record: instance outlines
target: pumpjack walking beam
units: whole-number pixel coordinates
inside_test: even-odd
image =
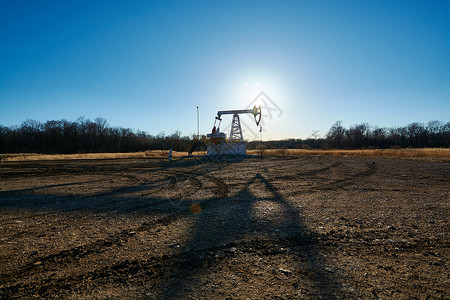
[[[243,139],[242,130],[241,128],[239,114],[244,114],[249,113],[253,114],[257,125],[258,126],[261,120],[261,109],[260,105],[259,107],[254,106],[253,109],[234,110],[218,111],[217,116],[214,118],[217,120],[222,121],[221,116],[224,115],[233,115],[232,123],[231,127],[230,136],[230,140],[235,140],[242,141]]]

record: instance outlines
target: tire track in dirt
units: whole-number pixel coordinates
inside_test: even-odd
[[[120,187],[105,193],[93,195],[95,197],[110,197],[109,202],[101,201],[105,205],[114,204],[118,201],[126,201],[126,199],[116,198],[116,196],[125,196],[127,193],[129,198],[150,196],[149,202],[137,206],[133,205],[129,210],[137,211],[164,204],[171,203],[180,208],[187,208],[183,205],[180,206],[178,202],[188,200],[200,190],[204,188],[202,177],[212,182],[215,186],[212,190],[215,196],[219,198],[228,196],[228,186],[223,181],[212,175],[206,173],[217,170],[214,168],[210,169],[207,165],[205,170],[203,167],[200,173],[196,173],[197,170],[181,170],[162,169],[154,172],[154,175],[166,175],[165,177],[155,180],[149,182],[135,175],[125,174],[118,174],[118,176],[123,176],[131,179],[136,185]],[[169,191],[173,194],[170,197],[157,199],[153,198],[160,191]],[[193,183],[187,188],[184,187],[187,182]],[[139,195],[130,195],[139,192]]]
[[[184,217],[183,216],[173,214],[149,222],[145,222],[139,227],[123,230],[115,234],[110,235],[104,239],[100,239],[88,244],[61,251],[57,253],[42,257],[36,257],[31,262],[26,265],[16,274],[12,274],[3,276],[2,280],[6,282],[18,277],[31,276],[42,268],[41,266],[45,266],[45,269],[53,269],[52,266],[59,268],[63,264],[70,264],[78,260],[88,256],[98,254],[106,251],[110,248],[125,243],[139,232],[150,231],[157,226],[166,226],[171,224]]]
[[[376,165],[373,161],[372,163],[366,163],[366,169],[360,172],[358,172],[346,178],[338,179],[329,183],[327,183],[313,187],[312,187],[306,190],[308,191],[313,191],[317,189],[326,190],[332,190],[340,188],[355,181],[358,181],[370,176],[376,172],[377,168],[376,169]]]
[[[167,191],[174,192],[175,190],[175,195],[171,195],[170,197],[165,200],[160,200],[156,202],[158,204],[169,203],[175,207],[183,209],[190,207],[193,203],[193,201],[189,201],[189,198],[199,191],[203,186],[202,182],[194,176],[187,176],[184,172],[179,179],[179,177],[175,175],[172,178],[171,176],[170,183],[167,185],[160,188]],[[192,186],[187,187],[187,183],[188,181],[192,183]]]
[[[232,257],[237,257],[242,254],[253,254],[268,257],[280,255],[298,255],[305,251],[292,251],[292,247],[309,247],[317,243],[316,238],[307,236],[300,239],[296,237],[284,240],[277,239],[264,239],[234,242],[212,247],[205,247],[194,249],[188,249],[172,254],[167,254],[160,256],[152,256],[144,259],[124,260],[115,264],[88,272],[75,276],[69,276],[61,278],[43,278],[32,283],[26,284],[19,283],[1,288],[0,292],[3,297],[8,298],[13,296],[24,297],[29,297],[32,290],[35,295],[36,293],[35,286],[39,286],[38,295],[45,298],[61,295],[61,291],[70,291],[80,286],[87,280],[98,282],[105,282],[124,283],[139,277],[144,277],[155,284],[162,284],[165,278],[169,275],[173,274],[173,270],[183,270],[182,266],[186,266],[186,270],[179,273],[177,277],[181,278],[189,274],[189,270],[195,268],[200,268],[205,265],[219,265],[223,262],[228,260],[228,264],[234,264]]]
[[[3,192],[12,194],[17,193],[34,193],[35,191],[44,190],[55,188],[74,186],[82,186],[90,184],[98,184],[110,181],[117,177],[122,178],[127,178],[132,184],[136,184],[142,181],[142,179],[135,175],[130,174],[116,173],[111,173],[107,178],[85,181],[65,183],[37,186],[19,190],[5,191]],[[66,197],[69,195],[56,195],[55,193],[54,197]],[[122,189],[126,191],[127,187],[122,187],[116,191],[122,190]]]
[[[212,175],[199,174],[191,173],[186,177],[184,172],[181,179],[177,176],[173,177],[175,178],[169,185],[164,188],[169,189],[177,189],[176,194],[169,199],[172,204],[177,207],[182,208],[186,208],[191,206],[195,201],[194,199],[188,206],[180,204],[183,202],[188,200],[200,190],[204,189],[208,189],[208,191],[212,191],[215,198],[224,198],[228,197],[229,192],[228,185],[222,180]],[[188,180],[193,184],[193,188],[185,189],[183,184],[187,182]],[[205,179],[213,183],[215,186],[211,188],[205,186]]]
[[[163,188],[173,189],[176,185],[189,181],[195,186],[195,190],[191,190],[190,192],[183,191],[180,193],[180,197],[187,197],[191,196],[204,187],[203,181],[198,178],[202,177],[212,182],[216,185],[214,192],[215,196],[219,198],[227,197],[229,193],[229,189],[226,183],[222,180],[215,176],[207,173],[218,170],[215,168],[211,168],[211,165],[207,165],[198,169],[191,170],[187,170],[180,172],[174,172],[171,170],[160,170],[161,173],[165,173],[169,175],[163,179],[158,180],[164,182],[169,182]],[[195,163],[193,166],[197,166]]]
[[[309,176],[319,174],[330,170],[338,167],[343,164],[339,162],[338,162],[327,166],[326,166],[322,168],[310,170],[298,173],[293,174],[279,175],[274,177],[274,179],[279,180],[283,180],[296,179],[299,177]]]
[[[126,229],[114,234],[109,235],[107,238],[97,240],[91,243],[61,251],[57,253],[42,257],[34,257],[30,262],[20,269],[19,274],[14,274],[3,276],[4,281],[13,281],[17,277],[30,276],[42,270],[43,268],[47,270],[56,269],[62,264],[69,265],[78,260],[107,251],[112,247],[118,246],[126,242],[139,232],[143,231],[147,231],[157,226],[165,226],[183,217],[175,214],[168,216],[148,223],[144,223],[139,227],[130,229]],[[176,173],[171,177],[167,186],[173,187],[175,183],[190,181],[195,189],[189,193],[190,195],[204,187],[203,182],[198,177],[202,177],[214,183],[217,187],[213,189],[215,195],[219,198],[228,196],[228,186],[220,179],[213,175],[197,174],[187,171],[183,173]],[[128,187],[119,188],[109,193],[97,195],[94,197],[111,196],[135,191],[136,187]],[[115,177],[124,177],[135,183],[143,181],[142,179],[134,175],[121,173],[111,174]],[[8,289],[15,290],[14,285]],[[20,288],[20,284],[16,284],[16,288]],[[166,202],[168,201],[162,198],[162,201]],[[167,172],[172,174],[175,172]],[[43,287],[44,290],[48,288]]]
[[[201,181],[194,177],[190,177],[189,180],[199,189],[203,187],[203,185]]]
[[[370,163],[366,163],[366,169],[360,172],[358,172],[345,178],[337,179],[333,181],[316,185],[308,188],[297,190],[298,191],[285,192],[281,193],[285,196],[293,196],[299,193],[308,193],[315,192],[319,190],[333,190],[341,188],[345,186],[354,182],[359,181],[374,174],[377,170],[376,164],[374,162]],[[323,169],[329,170],[338,167],[342,163],[337,163]],[[322,172],[315,172],[311,175],[319,174]]]
[[[229,191],[228,185],[221,179],[218,178],[218,177],[208,174],[210,175],[204,175],[202,176],[210,180],[215,184],[216,184],[215,196],[218,198],[224,198],[228,197]]]
[[[135,192],[140,190],[140,185],[141,185],[146,182],[146,180],[135,175],[129,174],[119,173],[121,174],[111,174],[114,176],[121,178],[126,178],[130,181],[127,182],[127,186],[120,187],[113,190],[109,192],[103,193],[100,195],[105,196],[112,196],[122,194]]]

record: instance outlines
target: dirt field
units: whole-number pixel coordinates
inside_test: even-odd
[[[425,161],[350,157],[316,157],[270,157],[228,161],[213,161],[194,159],[168,162],[158,159],[137,159],[13,162],[0,163],[0,298],[142,298],[155,299],[188,298],[251,299],[304,298],[425,299],[450,298],[449,249],[449,218],[450,163]]]

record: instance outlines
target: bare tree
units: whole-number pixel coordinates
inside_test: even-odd
[[[313,130],[311,136],[311,138],[316,139],[320,138],[319,130]]]
[[[345,129],[342,125],[342,121],[336,121],[332,126],[328,132],[326,138],[331,147],[338,148],[342,148],[344,144],[345,133]]]
[[[443,129],[445,125],[443,122],[435,120],[431,121],[429,121],[427,125],[427,130],[429,138],[429,141],[430,145],[434,147],[438,145],[439,143],[439,136]]]
[[[415,122],[410,124],[407,127],[407,134],[409,139],[410,145],[410,146],[415,147],[424,147],[426,143],[426,133],[424,125],[420,123]]]

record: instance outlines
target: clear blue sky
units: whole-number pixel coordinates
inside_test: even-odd
[[[41,121],[66,119],[73,122],[80,116],[92,119],[103,116],[110,125],[142,130],[154,134],[181,131],[184,136],[197,132],[196,106],[200,107],[200,133],[211,131],[217,110],[246,108],[262,90],[272,99],[266,104],[263,139],[306,138],[315,130],[324,135],[335,121],[342,120],[344,127],[365,122],[382,127],[403,126],[415,121],[425,123],[431,120],[450,121],[450,0],[422,0],[286,1],[44,1],[0,0],[0,125],[8,126],[19,125],[26,119]],[[257,133],[258,129],[248,118],[244,123]]]

